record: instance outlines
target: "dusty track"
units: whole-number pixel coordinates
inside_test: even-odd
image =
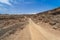
[[[29,17],[29,24],[26,25],[26,27],[24,29],[20,31],[20,30],[18,29],[20,27],[20,23],[9,26],[11,26],[5,29],[5,30],[3,30],[4,33],[2,34],[3,36],[4,37],[4,35],[3,34],[5,33],[5,30],[6,30],[6,36],[9,32],[14,32],[13,30],[16,30],[16,32],[13,34],[1,40],[60,40],[60,35],[58,37],[57,34],[55,35],[55,33],[53,33],[51,31],[49,31],[44,28],[34,23]],[[1,38],[1,35],[0,38]],[[17,28],[18,27],[18,28]],[[17,30],[16,29],[17,29]],[[0,33],[1,34],[1,33]]]
[[[31,40],[60,40],[60,36],[57,36],[50,31],[48,31],[42,27],[36,24],[30,19],[29,18],[30,22],[29,25],[31,36]]]

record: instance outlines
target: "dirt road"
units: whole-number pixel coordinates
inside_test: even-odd
[[[31,40],[60,40],[60,37],[58,36],[57,36],[51,32],[46,30],[42,27],[36,24],[30,19],[29,20],[30,24],[29,22],[29,27],[31,35]]]
[[[60,40],[60,36],[55,35],[55,33],[51,33],[53,32],[47,30],[39,25],[35,24],[29,17],[29,21],[27,22],[29,22],[26,26],[25,28],[24,26],[24,29],[20,31],[19,29],[16,30],[17,27],[20,27],[20,24],[16,24],[12,25],[9,29],[9,27],[6,29],[5,29],[7,33],[10,29],[12,33],[14,29],[15,30],[17,31],[13,34],[1,40]],[[3,31],[4,31],[4,30],[3,29]],[[7,34],[6,33],[6,35],[7,35]],[[4,36],[4,35],[3,34],[3,36]],[[1,36],[0,35],[0,37],[1,37]]]

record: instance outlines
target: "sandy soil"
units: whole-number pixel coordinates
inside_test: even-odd
[[[60,40],[60,36],[58,36],[54,34],[50,31],[48,31],[42,27],[36,24],[30,19],[30,21],[29,25],[31,36],[31,40]]]
[[[47,30],[39,25],[35,24],[29,17],[29,24],[27,24],[25,28],[22,30],[20,31],[18,28],[17,30],[14,34],[10,35],[10,36],[3,39],[1,40],[60,40],[60,34],[58,37],[56,33],[56,36],[54,32],[53,34],[52,32]]]

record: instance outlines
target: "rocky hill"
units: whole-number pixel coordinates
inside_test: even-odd
[[[36,19],[36,23],[38,19],[38,23],[41,21],[41,22],[46,23],[52,26],[53,29],[59,29],[60,30],[60,8],[57,8],[52,10],[46,11],[46,12],[38,13],[38,14],[37,13],[35,18]],[[37,17],[37,18],[36,18]]]

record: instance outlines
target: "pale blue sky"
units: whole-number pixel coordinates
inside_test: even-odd
[[[12,14],[28,14],[37,13],[49,10],[59,7],[60,7],[60,0],[0,0],[0,13],[5,14],[7,13]]]

